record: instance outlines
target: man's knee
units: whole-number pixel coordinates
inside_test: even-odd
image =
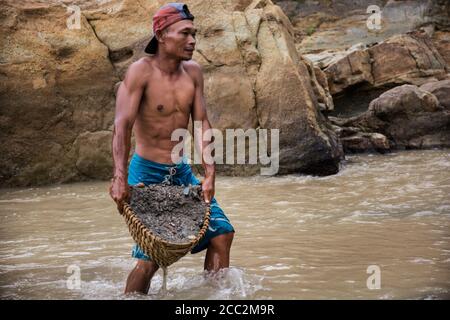
[[[228,233],[222,234],[211,239],[210,243],[210,247],[211,247],[216,250],[229,250],[231,246],[234,236],[234,232],[230,232]]]
[[[235,232],[234,231],[232,232],[226,233],[225,236],[225,240],[230,247],[232,242],[233,241]]]
[[[159,267],[155,262],[146,260],[139,259],[136,264],[135,269],[137,271],[142,274],[147,276],[151,276],[153,273],[157,271]]]

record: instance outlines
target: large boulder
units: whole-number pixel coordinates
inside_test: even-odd
[[[444,59],[446,62],[448,67],[450,68],[450,32],[448,31],[437,31],[433,33],[432,38],[433,43],[436,48],[440,54]]]
[[[317,100],[313,92],[307,65],[300,59],[294,46],[292,26],[279,7],[269,4],[260,9],[255,5],[253,10],[261,10],[262,16],[257,35],[258,50],[261,57],[261,65],[257,74],[255,87],[258,117],[259,125],[263,128],[280,128],[280,172],[293,172],[298,171],[319,174],[328,174],[338,172],[337,168],[341,155],[337,138],[332,131],[328,128],[325,120],[318,110]],[[256,2],[259,6],[263,1]]]
[[[368,49],[373,60],[372,71],[375,87],[390,84],[410,84],[421,85],[433,79],[444,79],[447,75],[448,70],[445,61],[436,49],[428,35],[424,32],[417,31],[402,35],[397,35],[392,37],[380,44]]]
[[[106,179],[110,177],[113,169],[113,163],[111,155],[111,149],[112,131],[87,132],[80,134],[74,142],[72,152],[74,152],[74,157],[77,170],[85,176],[94,179]]]
[[[351,51],[343,57],[327,66],[324,71],[327,77],[331,94],[335,95],[356,84],[366,84],[373,88],[390,86],[394,86],[400,84],[411,84],[420,85],[433,80],[441,80],[446,78],[448,69],[445,61],[434,46],[431,40],[426,33],[417,31],[406,34],[396,35],[377,45],[364,49]]]
[[[450,80],[445,80],[441,81],[438,81],[426,83],[419,88],[423,90],[427,91],[433,94],[438,100],[441,105],[448,110],[450,110]]]
[[[0,152],[0,178],[4,185],[24,185],[77,180],[84,179],[83,175],[77,170],[74,159],[70,157],[70,151],[75,140],[82,132],[103,130],[111,127],[114,110],[113,86],[118,79],[108,57],[108,48],[100,42],[90,24],[81,14],[80,29],[70,29],[67,25],[69,14],[66,8],[60,4],[34,2],[2,1],[0,5],[0,42],[2,46],[0,53],[0,137],[2,141]]]
[[[386,135],[390,141],[391,147],[396,149],[413,148],[450,147],[450,111],[441,104],[437,98],[433,94],[414,85],[402,85],[387,91],[371,102],[368,110],[361,115],[344,120],[341,120],[340,126],[347,127],[356,127],[368,132],[376,132]]]

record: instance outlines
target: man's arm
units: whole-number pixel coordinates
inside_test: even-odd
[[[145,66],[143,61],[137,61],[130,66],[123,81],[119,87],[117,94],[113,137],[112,144],[112,150],[114,165],[114,169],[112,183],[110,189],[110,195],[118,205],[120,210],[122,202],[129,200],[129,193],[127,181],[127,165],[131,144],[131,138],[132,130],[138,111],[143,92],[145,87],[145,83],[142,79],[142,72]]]
[[[202,141],[203,133],[207,130],[212,128],[207,116],[206,105],[204,95],[204,82],[201,67],[195,62],[191,60],[188,64],[188,70],[195,82],[195,95],[192,113],[193,126],[195,121],[201,121],[202,125],[202,132],[193,132],[194,136],[194,143],[201,155],[202,163],[205,173],[205,178],[202,183],[202,188],[204,196],[206,202],[210,202],[215,192],[215,164],[205,160],[205,156],[203,150],[212,142],[208,141]]]

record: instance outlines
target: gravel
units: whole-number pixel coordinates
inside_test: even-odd
[[[131,186],[131,195],[130,206],[141,221],[152,233],[169,242],[174,243],[184,243],[195,239],[203,224],[205,214],[207,206],[201,195],[201,186],[197,185],[188,187],[163,184],[154,184],[142,187]]]

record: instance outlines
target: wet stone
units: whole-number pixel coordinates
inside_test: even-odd
[[[202,227],[207,206],[201,195],[201,185],[187,187],[163,184],[154,184],[145,187],[131,186],[131,194],[130,205],[134,212],[144,225],[155,235],[171,243],[184,243],[193,240],[197,235]]]

